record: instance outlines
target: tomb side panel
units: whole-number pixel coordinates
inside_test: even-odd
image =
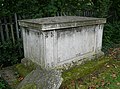
[[[45,62],[44,64],[44,56],[43,52],[44,54],[43,50],[44,52],[44,48],[43,33],[42,32],[34,29],[31,29],[25,28],[23,32],[23,37],[26,37],[22,39],[25,39],[23,40],[24,42],[23,41],[24,45],[24,50],[25,54],[24,52],[26,58],[27,58],[38,64],[42,66],[44,66]]]
[[[94,26],[88,26],[84,27],[71,28],[63,30],[58,30],[57,33],[58,48],[57,53],[58,51],[58,57],[57,59],[58,63],[63,63],[69,61],[73,61],[70,59],[73,59],[80,56],[85,55],[89,53],[94,52],[95,42],[95,31]]]

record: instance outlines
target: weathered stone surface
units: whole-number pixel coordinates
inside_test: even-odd
[[[61,84],[63,79],[61,77],[61,72],[57,70],[52,70],[54,69],[50,70],[45,70],[38,68],[37,69],[32,71],[31,73],[27,75],[23,81],[18,85],[17,89],[59,89],[59,88]],[[29,88],[32,87],[34,88]]]
[[[22,58],[24,59],[21,59],[21,63],[26,67],[32,67],[32,69],[35,69],[38,65],[30,60],[31,59],[26,58]]]
[[[25,85],[20,89],[37,89],[35,84],[27,84]]]
[[[88,57],[88,56],[92,58],[93,55],[97,55],[99,58],[99,54],[103,52],[101,51],[102,45],[102,39],[104,23],[106,22],[106,19],[104,18],[93,18],[89,17],[71,16],[64,16],[62,17],[55,17],[41,18],[35,19],[23,20],[19,21],[19,23],[22,29],[23,34],[24,52],[25,57],[39,65],[43,68],[49,69],[50,68],[54,68],[59,66],[63,66],[64,68],[64,64],[67,64],[76,61],[81,60]]]
[[[85,55],[85,58],[81,59],[77,59],[76,61],[76,59],[69,63],[65,63],[62,65],[56,67],[56,69],[58,69],[62,71],[68,70],[75,66],[79,65],[84,64],[84,62],[96,59],[101,57],[104,56],[104,52],[101,51],[96,54],[92,55],[91,54]]]
[[[19,21],[20,26],[25,27],[35,28],[39,30],[44,30],[42,31],[49,30],[58,29],[67,28],[76,27],[83,26],[92,25],[106,23],[106,19],[104,18],[97,18],[87,17],[73,16],[63,16],[59,17],[52,17],[44,18],[36,19],[22,20]]]

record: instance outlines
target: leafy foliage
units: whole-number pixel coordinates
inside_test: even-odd
[[[15,44],[13,44],[10,40],[8,41],[7,41],[2,44],[0,44],[0,65],[5,66],[7,66],[18,63],[19,61],[20,63],[20,60],[23,56],[23,50],[21,40],[19,41]]]
[[[5,83],[4,85],[3,81],[0,81],[0,89],[6,88],[5,87]]]
[[[104,28],[103,42],[103,49],[104,51],[108,50],[108,49],[116,46],[116,44],[120,44],[120,22],[114,21],[116,22],[111,23],[107,23]]]
[[[44,0],[46,1],[42,0],[16,0],[18,1],[14,0],[1,0],[0,6],[1,4],[1,9],[0,13],[1,12],[0,16],[7,15],[10,13],[18,13],[18,14],[23,16],[24,14],[25,18],[31,18],[42,17],[53,16],[60,15],[60,14],[64,15],[64,13],[69,13],[69,15],[73,15],[78,14],[78,10],[80,12],[83,10],[93,10],[92,7],[93,9],[93,4],[91,0]]]
[[[0,16],[5,15],[7,15],[11,13],[17,13],[21,15],[25,15],[26,18],[34,18],[39,17],[54,16],[58,14],[70,13],[72,15],[77,15],[79,11],[80,13],[84,10],[93,11],[95,12],[95,16],[98,17],[106,17],[112,19],[114,18],[115,20],[119,19],[120,13],[119,6],[120,8],[120,1],[118,0],[16,0],[18,1],[14,0],[0,0],[0,8],[1,8],[0,12]]]
[[[111,0],[112,2],[108,12],[109,13],[108,18],[109,16],[108,20],[111,22],[118,21],[119,23],[120,19],[120,8],[119,10],[120,6],[120,0]]]
[[[95,12],[96,15],[94,16],[99,17],[107,17],[108,16],[108,12],[111,5],[111,1],[109,0],[96,0],[94,3],[94,9],[96,13]]]
[[[5,81],[0,77],[0,89],[11,89]]]

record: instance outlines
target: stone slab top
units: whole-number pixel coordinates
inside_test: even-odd
[[[48,17],[44,18],[32,19],[20,20],[18,21],[20,26],[23,27],[34,28],[40,30],[46,31],[47,30],[55,30],[65,28],[76,27],[89,25],[93,25],[102,24],[106,23],[106,19],[104,18],[98,18],[88,17],[74,16],[60,16],[56,17]]]

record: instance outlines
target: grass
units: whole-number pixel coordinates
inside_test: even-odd
[[[120,89],[120,61],[113,60],[109,58],[102,58],[102,59],[94,61],[91,61],[87,63],[80,66],[75,67],[75,68],[65,72],[63,76],[64,80],[63,84],[62,85],[61,89]]]
[[[90,61],[85,62],[83,65],[79,65],[74,67],[71,69],[67,71],[63,72],[62,76],[64,80],[63,82],[63,86],[70,83],[72,80],[75,80],[83,77],[93,72],[98,69],[110,60],[108,57],[102,57],[102,58]]]
[[[3,78],[0,77],[0,89],[11,89],[7,83],[7,82],[4,81]]]
[[[88,81],[86,85],[88,87],[94,87],[94,89],[96,88],[99,89],[120,89],[120,61],[111,60],[113,61],[111,61],[105,65],[104,65],[102,69],[98,71],[100,73],[96,75],[91,75],[91,78],[90,79],[86,79],[86,81]]]

